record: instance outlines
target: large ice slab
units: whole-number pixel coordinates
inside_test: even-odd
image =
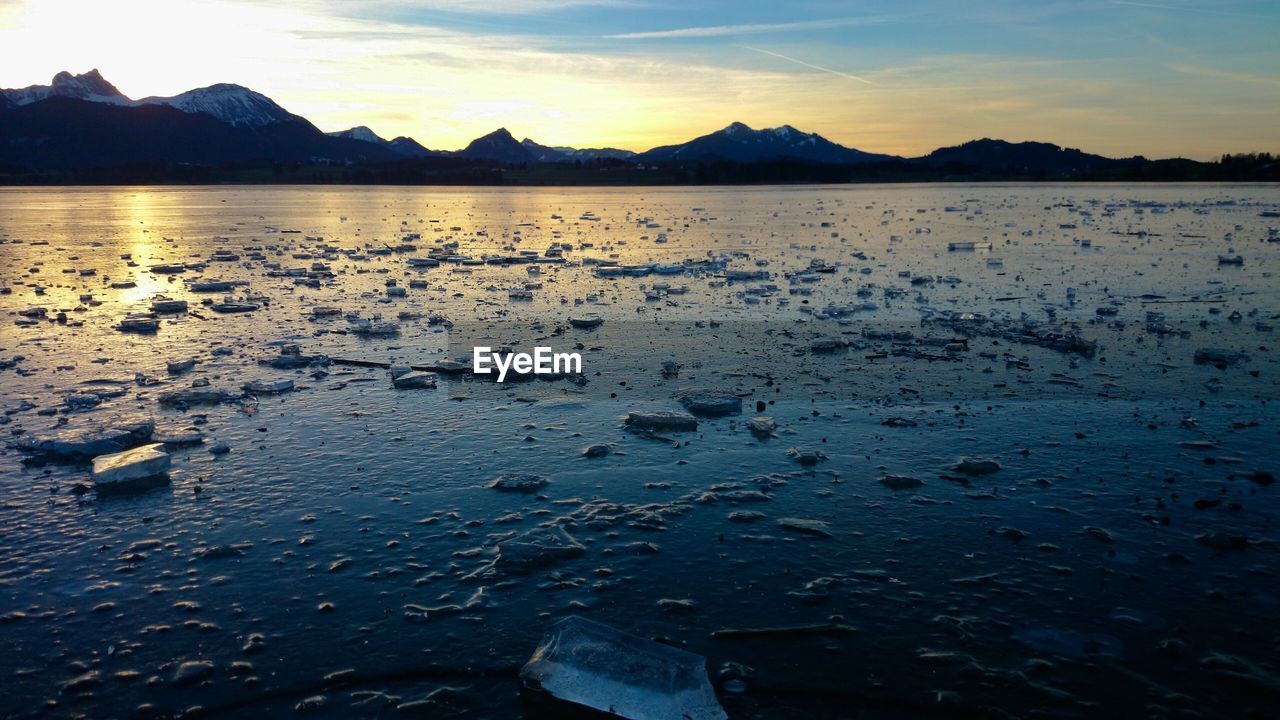
[[[92,477],[94,484],[108,486],[125,484],[159,476],[166,472],[170,466],[170,455],[165,451],[163,443],[154,443],[122,452],[99,456],[93,459]]]
[[[72,429],[66,428],[21,438],[17,441],[17,447],[24,451],[44,456],[68,459],[85,459],[101,455],[119,452],[149,442],[154,431],[154,425],[150,420],[123,423],[108,427],[97,427]]]
[[[526,688],[547,693],[557,700],[612,714],[627,720],[725,720],[727,716],[719,704],[708,678],[704,657],[621,632],[609,626],[577,616],[570,616],[555,623],[519,674]]]

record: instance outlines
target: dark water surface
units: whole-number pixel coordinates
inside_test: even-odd
[[[0,189],[0,433],[0,713],[7,717],[267,716],[521,717],[517,672],[553,620],[576,613],[704,655],[716,685],[726,662],[748,667],[745,693],[720,693],[730,717],[1273,717],[1280,700],[1276,364],[1273,346],[1280,299],[1279,189],[1252,185],[698,188],[694,189],[154,188]],[[148,418],[160,437],[196,430],[204,443],[174,448],[167,485],[113,495],[93,490],[87,464],[37,457],[18,448],[24,437]],[[294,344],[302,355],[421,366],[466,355],[474,344],[581,351],[583,377],[501,384],[444,374],[435,389],[395,389],[386,369],[324,362],[286,370],[263,364]],[[684,411],[678,398],[691,387],[742,398],[741,413],[700,418],[696,432],[630,433],[622,417],[637,410]],[[498,542],[552,525],[565,529],[585,551],[525,569],[494,562]],[[411,266],[425,256],[508,257],[564,244],[563,262]],[[190,302],[147,335],[114,328],[160,295]],[[241,281],[227,295],[260,306],[252,313],[215,313],[192,281]],[[204,381],[234,397],[217,405],[162,405],[159,396]],[[488,483],[514,471],[550,481],[534,493],[502,492]],[[716,630],[828,625],[826,632],[725,637]],[[296,388],[284,394],[242,393],[246,381],[289,379]],[[599,264],[664,265],[666,274],[610,276]],[[777,423],[771,438],[752,434],[746,421],[763,414]],[[396,325],[390,336],[361,335],[361,321]],[[588,312],[605,320],[593,331],[566,322]],[[193,371],[171,375],[167,362],[197,359]],[[157,264],[188,265],[183,272],[151,272]],[[768,275],[733,281],[734,270]]]

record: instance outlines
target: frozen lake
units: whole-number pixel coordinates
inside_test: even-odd
[[[263,716],[303,712],[320,717],[521,717],[518,671],[552,621],[574,613],[703,655],[729,717],[1262,717],[1278,702],[1277,383],[1274,326],[1280,313],[1280,190],[1273,186],[1076,184],[552,189],[359,187],[0,188],[0,433],[0,713],[6,717]],[[31,451],[40,437],[148,421],[172,458],[167,482],[115,494],[94,489],[86,458]],[[496,384],[465,372],[473,345],[581,352],[582,375]],[[625,425],[628,413],[693,410],[696,431]],[[435,388],[396,388],[387,365],[435,373]],[[554,527],[573,538],[573,552],[538,549]],[[512,537],[536,547],[528,563],[497,547]],[[149,315],[157,298],[187,301],[186,309]],[[527,492],[489,486],[513,473]],[[724,405],[729,414],[707,413],[697,397]]]

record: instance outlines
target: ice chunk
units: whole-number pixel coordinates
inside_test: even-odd
[[[249,393],[262,394],[281,394],[295,389],[293,380],[287,379],[281,379],[279,380],[257,380],[248,382],[243,385],[243,389]]]
[[[810,341],[810,350],[813,352],[833,352],[847,348],[847,343],[843,338],[835,337],[822,337]]]
[[[301,349],[296,345],[287,345],[282,347],[279,355],[269,359],[259,360],[260,364],[266,365],[279,369],[295,369],[308,367],[314,365],[327,365],[332,362],[326,355],[305,355],[301,353]]]
[[[400,389],[436,388],[437,384],[437,376],[433,373],[421,371],[412,371],[404,373],[393,379],[393,384],[395,388]]]
[[[133,314],[127,316],[118,323],[117,329],[124,332],[153,333],[157,331],[159,327],[160,321],[151,314],[147,313]]]
[[[999,462],[991,459],[973,458],[962,458],[953,468],[957,471],[969,475],[986,475],[994,473],[1000,470],[1001,466]]]
[[[186,300],[173,299],[158,297],[152,301],[151,306],[152,313],[182,313],[186,312],[188,308],[188,304]]]
[[[555,623],[519,674],[527,690],[544,692],[556,700],[608,713],[629,720],[666,720],[674,718],[693,720],[724,720],[727,716],[719,704],[707,676],[704,657],[621,632],[609,626],[577,616],[570,616]]]
[[[540,475],[521,473],[502,473],[487,486],[502,491],[512,491],[524,493],[530,493],[535,492],[548,485],[550,481],[546,478]]]
[[[603,318],[594,314],[587,314],[587,315],[569,318],[569,321],[572,327],[582,329],[593,329],[599,327],[603,322]]]
[[[1246,353],[1220,348],[1207,347],[1197,349],[1194,354],[1193,359],[1196,364],[1207,364],[1224,367],[1240,363],[1249,359]]]
[[[170,458],[162,443],[153,443],[122,452],[99,456],[93,459],[92,477],[94,484],[112,486],[133,482],[158,476],[166,472],[170,466]]]
[[[186,447],[200,444],[204,442],[204,435],[198,430],[194,428],[187,428],[174,431],[156,433],[153,437],[154,442],[157,442],[169,447]]]
[[[246,284],[241,282],[213,280],[205,281],[194,281],[190,283],[189,287],[192,292],[208,292],[215,293],[232,291],[237,285]]]
[[[581,557],[586,551],[585,547],[560,526],[536,528],[499,543],[497,547],[498,553],[494,563],[495,568],[519,572],[549,566],[565,560]]]
[[[776,423],[771,417],[765,416],[756,416],[751,418],[747,422],[747,426],[751,433],[760,438],[768,438],[773,436],[777,428]]]
[[[712,416],[719,416],[737,413],[741,411],[741,398],[729,393],[695,389],[687,391],[680,395],[678,399],[690,413],[695,415]]]
[[[150,421],[125,422],[112,427],[75,429],[66,429],[20,438],[16,446],[22,450],[44,456],[69,459],[86,458],[117,452],[149,442],[154,431],[154,424]]]
[[[186,405],[213,405],[230,402],[240,397],[227,391],[202,385],[163,393],[158,398],[158,402],[163,406]]]
[[[238,302],[230,300],[226,300],[220,303],[208,306],[214,311],[221,313],[243,313],[256,311],[261,307],[258,304],[249,302]]]
[[[697,419],[689,415],[681,413],[661,411],[651,412],[636,411],[628,414],[625,419],[625,423],[629,429],[658,432],[675,432],[696,431],[698,423]]]

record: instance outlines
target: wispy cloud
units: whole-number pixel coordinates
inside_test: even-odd
[[[721,25],[681,28],[677,29],[616,34],[605,36],[609,39],[651,39],[674,38],[699,38],[823,29],[860,26],[879,25],[904,21],[904,16],[868,16],[824,19],[781,23]]]
[[[1263,85],[1273,87],[1280,87],[1280,77],[1267,76],[1227,71],[1203,66],[1197,66],[1182,64],[1174,64],[1169,67],[1180,73],[1210,78],[1257,85]]]
[[[1133,1],[1135,0],[1111,0],[1113,5],[1119,5],[1144,8],[1216,15],[1230,17],[1257,19],[1272,19],[1264,16],[1223,10],[1215,7],[1206,7],[1191,5],[1172,5]]]
[[[429,11],[477,15],[520,15],[550,12],[588,6],[622,8],[642,6],[642,0],[363,0],[359,3],[346,0],[325,0],[320,4],[327,5],[330,12],[365,16],[393,11],[400,13],[407,11]]]
[[[824,72],[869,85],[875,84],[871,81],[859,76],[807,62],[802,60],[769,50],[743,45],[739,45],[738,47],[787,61],[808,68]]]

